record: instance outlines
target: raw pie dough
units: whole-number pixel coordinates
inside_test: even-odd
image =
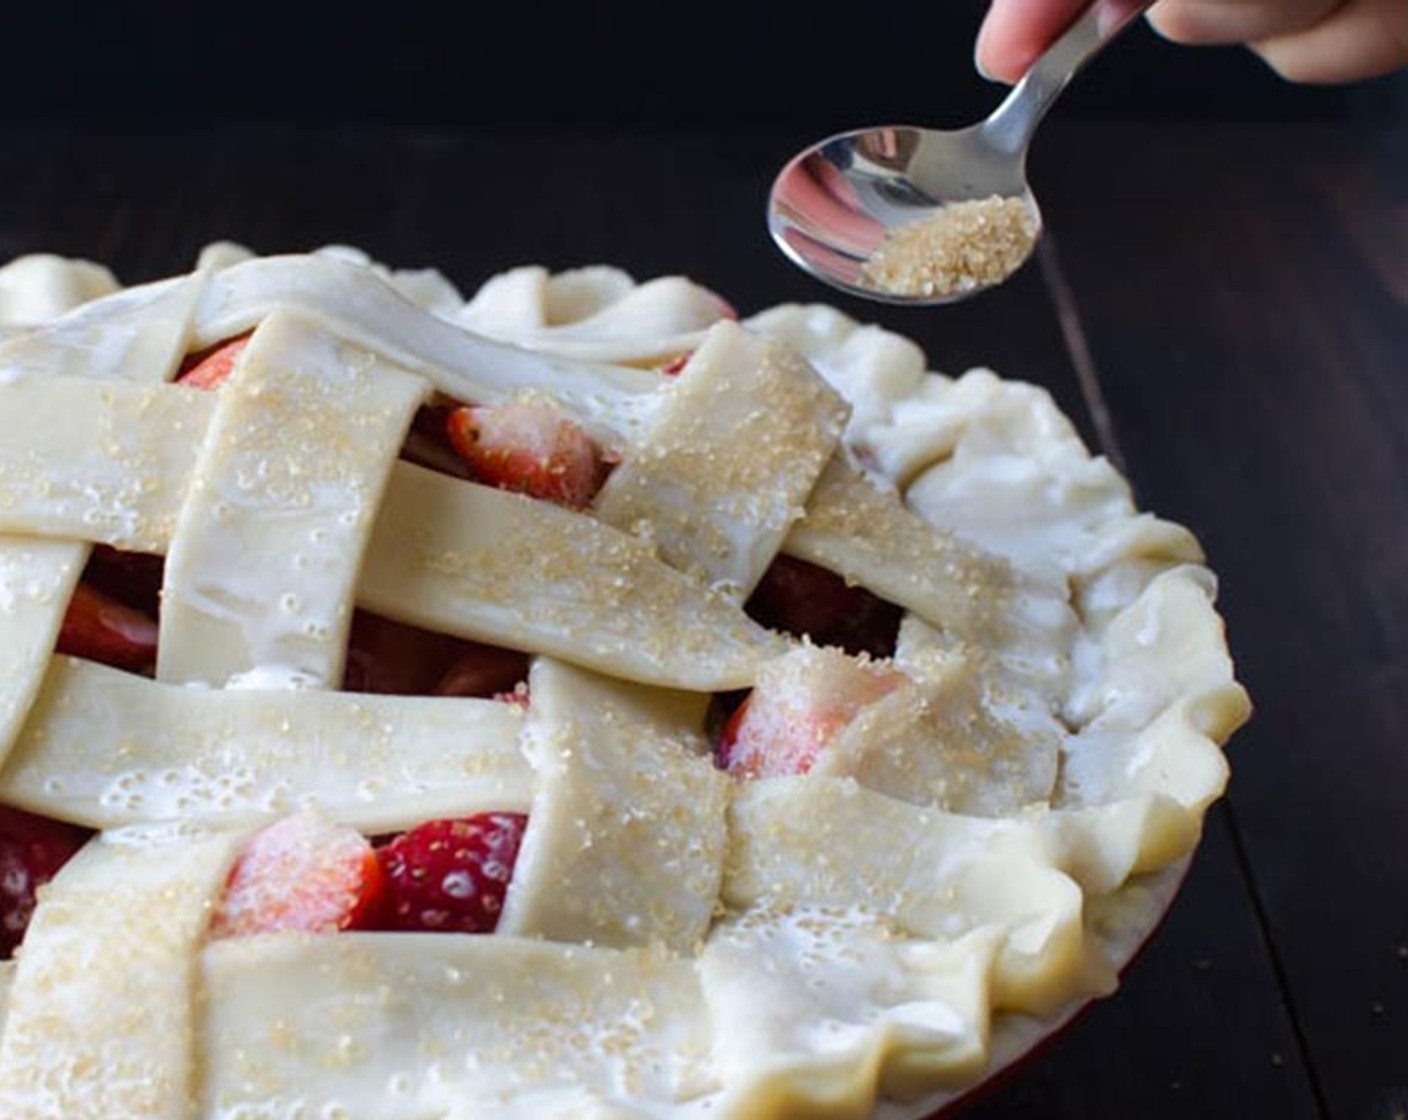
[[[266,259],[220,244],[187,275],[122,291],[96,265],[27,257],[0,273],[0,801],[103,830],[47,889],[12,968],[0,1042],[0,1113],[11,1118],[391,1119],[914,1116],[976,1082],[1089,997],[1112,991],[1118,969],[1161,912],[1228,773],[1219,747],[1248,714],[1213,606],[1214,581],[1188,531],[1135,510],[1123,479],[1085,449],[1045,392],[976,370],[954,379],[928,372],[916,346],[822,306],[782,306],[734,324],[709,292],[676,277],[639,284],[615,269],[517,269],[492,279],[467,303],[438,273],[390,272],[349,249]],[[308,805],[370,833],[494,808],[531,814],[498,934],[272,935],[207,943],[203,931],[241,838],[262,820]],[[895,661],[906,682],[861,713],[809,775],[740,782],[713,767],[703,729],[707,693],[747,687],[807,649],[750,621],[740,605],[777,552],[818,563],[906,609]],[[480,404],[549,397],[622,460],[592,509],[581,514],[424,470],[395,458],[413,412],[434,390]],[[499,702],[336,693],[354,602],[390,618],[534,653],[528,712]],[[50,653],[91,542],[168,556],[156,680]],[[253,328],[252,344],[216,394],[168,384],[184,355]],[[690,353],[678,379],[657,368]]]

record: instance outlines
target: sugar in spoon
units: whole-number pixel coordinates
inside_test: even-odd
[[[1002,282],[1030,256],[1042,231],[1042,216],[1026,179],[1026,151],[1039,123],[1079,69],[1152,4],[1153,0],[1095,0],[1035,62],[989,118],[961,131],[942,131],[909,126],[866,128],[834,135],[797,155],[775,180],[768,206],[769,231],[787,256],[805,271],[853,295],[900,304],[941,304],[959,301]]]

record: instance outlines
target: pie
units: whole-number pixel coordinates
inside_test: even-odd
[[[978,1082],[1114,980],[1167,903],[1228,773],[1220,746],[1246,717],[1199,544],[1185,528],[1136,511],[1117,471],[1087,451],[1044,391],[978,369],[955,379],[930,372],[913,343],[823,306],[781,306],[740,322],[718,295],[679,277],[640,283],[612,268],[507,271],[466,301],[438,273],[390,271],[347,248],[264,258],[222,243],[187,274],[123,290],[96,265],[28,257],[0,271],[0,913],[11,944],[0,1038],[0,1114],[10,1118],[433,1119],[919,1116]]]

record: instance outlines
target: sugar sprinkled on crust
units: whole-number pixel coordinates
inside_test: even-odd
[[[445,767],[492,796],[506,783],[517,808],[530,803],[542,842],[535,911],[516,929],[482,940],[377,933],[203,945],[198,941],[229,851],[194,888],[168,882],[170,857],[155,838],[124,855],[119,899],[149,879],[171,898],[128,900],[124,933],[142,952],[113,953],[115,903],[74,925],[72,871],[43,897],[17,976],[10,1024],[0,1033],[0,1094],[12,1069],[38,1081],[52,1005],[34,995],[89,960],[126,957],[110,985],[115,998],[74,1000],[71,1012],[114,1074],[86,1115],[109,1117],[127,1069],[139,1068],[141,1100],[160,1092],[162,1115],[459,1111],[459,1103],[503,1119],[914,1114],[886,1103],[966,1085],[1013,1054],[1012,1022],[1049,1024],[1090,993],[1110,987],[1120,931],[1146,932],[1154,900],[1142,877],[1189,852],[1199,815],[1226,779],[1218,744],[1245,715],[1199,556],[1118,527],[1135,518],[1123,482],[1096,464],[1046,399],[977,374],[955,381],[923,373],[923,357],[871,330],[794,308],[815,347],[798,347],[863,399],[863,424],[839,454],[812,427],[817,413],[840,429],[834,403],[797,358],[751,337],[758,368],[722,363],[696,410],[669,412],[709,360],[702,321],[631,319],[648,337],[612,343],[612,361],[693,350],[692,370],[665,376],[578,361],[559,352],[568,326],[550,314],[515,317],[536,324],[521,349],[485,344],[375,287],[365,268],[312,259],[247,262],[183,281],[185,314],[167,373],[190,338],[226,338],[277,308],[305,314],[354,357],[386,348],[442,391],[493,401],[547,395],[582,413],[621,456],[619,525],[601,498],[595,510],[571,512],[394,462],[375,539],[358,574],[362,605],[389,617],[533,651],[532,708],[448,698],[380,701],[301,693],[301,704],[324,705],[345,733],[327,739],[324,715],[292,715],[278,693],[188,691],[57,660],[18,750],[108,736],[129,694],[162,698],[141,716],[177,757],[144,758],[134,720],[91,771],[130,819],[152,819],[159,794],[191,810],[179,748],[198,739],[215,757],[207,800],[221,828],[229,797],[257,809],[285,806],[300,785],[278,772],[289,747],[312,748],[303,763],[350,774],[336,789],[350,813],[382,804],[395,784],[418,799],[422,770],[398,778],[405,724],[430,738],[420,706],[450,704],[494,752]],[[759,683],[762,666],[788,647],[748,620],[737,601],[753,574],[752,549],[735,543],[731,525],[749,517],[765,559],[780,546],[908,610],[894,664],[911,680],[854,720],[853,750],[803,776],[733,782],[712,768],[700,728],[707,692]],[[24,598],[24,658],[52,647],[60,603],[86,546],[67,549],[84,512],[108,513],[115,485],[72,488],[72,504],[19,521],[0,501],[0,527],[54,537],[47,568],[29,539],[0,541],[0,618]],[[138,496],[170,470],[142,457],[153,418],[133,407],[130,422],[100,390],[97,445]],[[22,370],[0,396],[16,402],[31,371],[91,376],[72,356],[95,332],[67,323],[59,334],[0,343],[0,369]],[[168,1017],[132,1014],[128,993],[171,957],[151,925],[182,920],[182,950],[161,981]],[[352,437],[293,425],[292,436],[333,441],[309,471],[268,480],[301,509],[303,494]],[[1082,582],[1136,564],[1096,612],[1077,617]],[[167,387],[164,397],[199,437],[207,396]],[[154,550],[170,545],[170,509],[140,507]],[[153,1028],[184,1047],[158,1067],[148,1060]],[[573,678],[554,718],[544,669]],[[56,799],[76,779],[39,772],[31,783]],[[664,494],[679,550],[668,550],[663,515],[644,503]],[[229,736],[254,734],[239,760],[219,754]],[[535,853],[526,839],[516,881],[530,887]],[[778,415],[794,387],[817,407]],[[102,686],[89,702],[70,704],[73,682]],[[630,465],[659,469],[650,486],[631,484]],[[747,551],[751,563],[715,570],[717,557]],[[991,254],[990,227],[966,247]]]

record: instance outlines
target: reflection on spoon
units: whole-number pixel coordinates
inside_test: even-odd
[[[776,179],[770,200],[769,227],[780,248],[803,269],[850,294],[896,303],[938,304],[956,301],[1001,283],[1029,257],[1043,229],[1040,212],[1025,179],[1026,151],[1036,126],[1079,68],[1151,4],[1153,0],[1095,0],[1037,62],[987,120],[956,133],[902,126],[861,129],[833,136],[796,156]]]

